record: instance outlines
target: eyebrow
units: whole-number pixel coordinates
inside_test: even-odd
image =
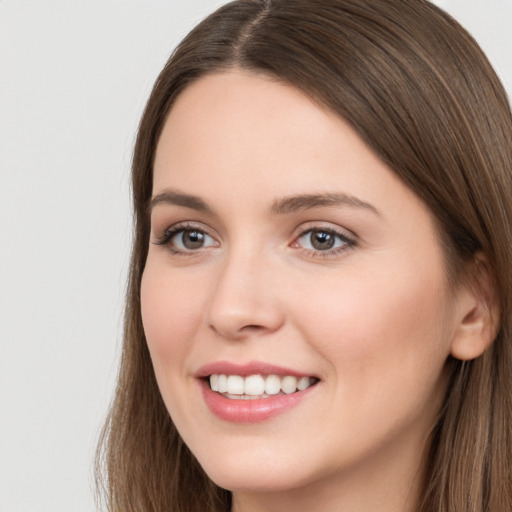
[[[156,206],[162,204],[180,206],[204,212],[211,212],[211,208],[200,198],[196,196],[183,193],[173,190],[167,189],[151,198],[148,207],[149,213]]]
[[[354,196],[339,192],[312,194],[290,196],[279,200],[274,203],[271,208],[271,213],[276,214],[284,214],[322,207],[334,207],[347,206],[353,208],[359,208],[366,209],[380,216],[380,211],[374,206]]]
[[[334,207],[347,206],[353,208],[360,208],[368,210],[380,216],[380,211],[374,206],[354,196],[340,192],[335,192],[331,193],[307,194],[289,196],[275,201],[270,208],[270,213],[274,215],[279,215],[308,210],[323,207]],[[180,206],[207,213],[213,213],[212,209],[199,197],[170,189],[166,189],[151,198],[148,207],[149,212],[156,206],[162,204]]]

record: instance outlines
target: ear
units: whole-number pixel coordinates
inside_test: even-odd
[[[458,316],[459,320],[451,345],[451,355],[455,358],[461,360],[470,360],[479,357],[493,342],[498,332],[500,317],[500,311],[498,293],[496,282],[487,257],[481,253],[477,253],[474,259],[467,269],[466,276],[457,293],[458,308],[460,312]]]

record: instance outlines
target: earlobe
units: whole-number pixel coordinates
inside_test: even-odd
[[[500,312],[497,286],[487,258],[483,254],[478,253],[470,266],[464,283],[458,293],[460,320],[452,341],[451,355],[460,360],[469,360],[477,358],[484,353],[487,348],[491,346],[499,330]]]

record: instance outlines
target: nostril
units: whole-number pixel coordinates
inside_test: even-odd
[[[210,324],[210,328],[215,332],[226,338],[241,339],[247,336],[256,335],[260,335],[272,332],[272,329],[263,325],[253,324],[243,325],[242,327],[234,328],[230,328],[226,326],[218,326]]]
[[[244,326],[238,331],[238,335],[243,337],[248,335],[251,336],[251,335],[255,336],[262,335],[274,332],[273,326],[267,326],[254,324],[251,324]]]
[[[242,330],[248,330],[252,331],[265,329],[264,328],[264,327],[259,325],[255,325],[255,324],[253,325],[248,325],[243,327]]]

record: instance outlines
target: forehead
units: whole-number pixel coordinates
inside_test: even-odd
[[[212,163],[224,154],[232,163],[239,162],[247,169],[249,157],[253,159],[258,154],[265,154],[277,163],[279,155],[300,139],[314,143],[315,138],[324,137],[332,128],[327,121],[331,117],[335,121],[335,116],[322,110],[295,87],[262,75],[240,72],[209,74],[186,88],[177,99],[168,116],[157,150],[157,163],[169,155],[174,160],[186,155],[188,159],[192,157]],[[166,165],[173,164],[167,160]],[[320,129],[326,132],[322,135]]]
[[[238,72],[228,72],[206,76],[192,84],[179,96],[169,114],[157,147],[154,170],[154,191],[169,185],[170,180],[174,186],[200,187],[206,178],[216,177],[215,186],[227,192],[234,182],[243,182],[252,187],[291,187],[302,188],[338,186],[341,178],[346,186],[355,186],[350,177],[357,178],[358,187],[365,181],[375,182],[372,169],[381,170],[390,177],[395,176],[368,148],[356,133],[342,118],[315,103],[295,87],[261,75]]]

